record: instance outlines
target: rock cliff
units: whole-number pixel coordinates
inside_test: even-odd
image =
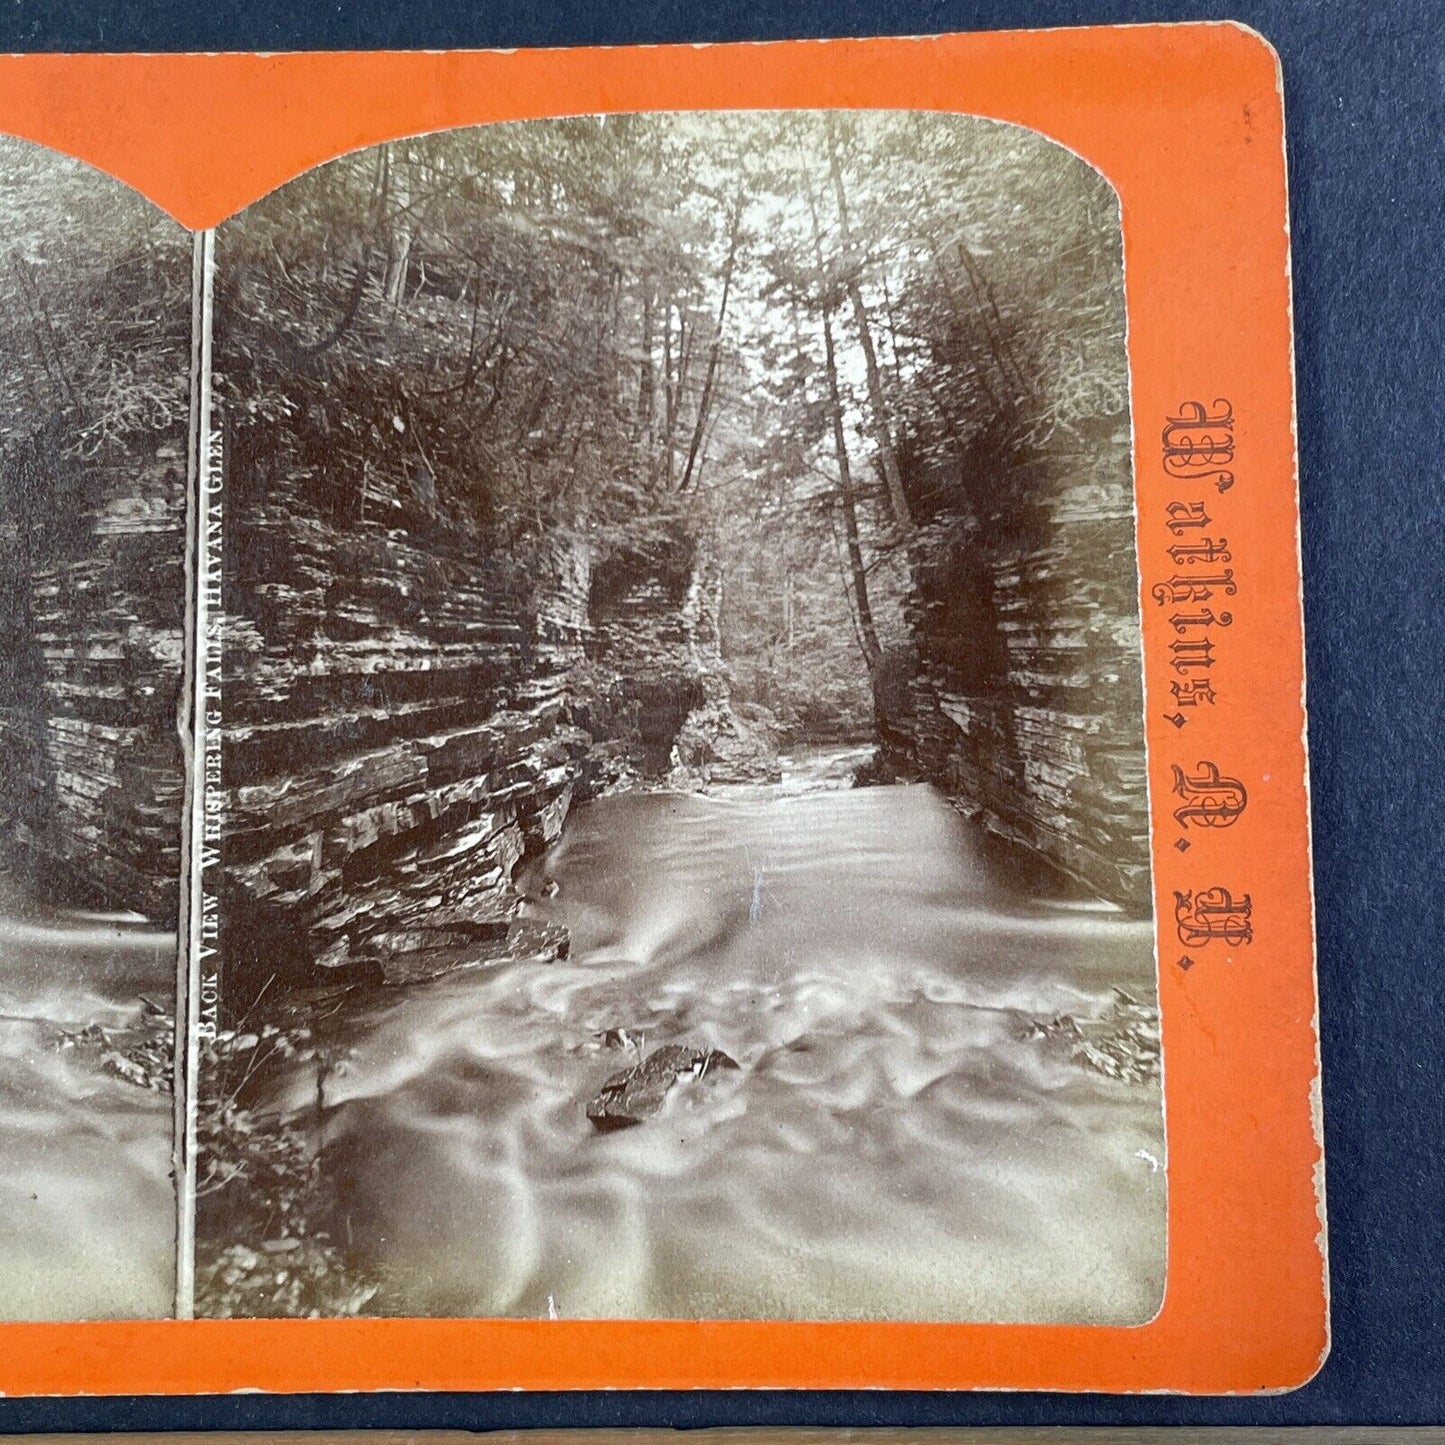
[[[462,511],[444,511],[406,482],[369,481],[362,505],[340,506],[354,479],[318,479],[258,431],[228,445],[223,772],[226,794],[223,998],[238,1009],[273,976],[408,981],[494,958],[566,950],[566,937],[526,919],[518,865],[555,842],[574,803],[621,778],[666,769],[675,735],[702,694],[671,591],[687,585],[687,552],[648,561],[605,556],[596,565],[585,543],[553,535],[504,550]]]
[[[893,661],[879,694],[879,723],[885,763],[897,773],[931,779],[992,833],[1029,850],[1100,896],[1140,913],[1151,905],[1137,576],[1128,431],[1123,424],[1094,428],[1077,454],[1054,453],[987,487],[970,488],[966,477],[914,465],[908,480],[923,521],[908,616],[916,653]]]
[[[91,900],[136,911],[157,922],[175,927],[179,892],[179,837],[183,784],[178,715],[183,653],[185,496],[183,435],[145,436],[130,450],[112,446],[89,462],[62,457],[56,436],[44,430],[10,446],[0,458],[0,802],[13,860],[31,865],[44,891],[73,900]]]

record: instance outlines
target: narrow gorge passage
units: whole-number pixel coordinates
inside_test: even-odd
[[[202,1044],[197,1187],[197,1310],[212,1315],[465,1314],[1144,1321],[1159,1304],[1165,1268],[1163,1143],[1119,210],[1107,181],[1041,135],[972,117],[805,112],[582,117],[419,136],[339,159],[286,185],[217,231],[216,403],[223,440],[222,659],[214,813],[224,821],[204,887],[215,900],[217,1033]]]
[[[1121,994],[1153,1000],[1152,930],[1108,906],[1031,896],[1011,886],[979,837],[929,785],[848,788],[859,753],[834,749],[784,763],[779,785],[719,787],[710,797],[659,791],[602,797],[576,810],[556,847],[528,868],[529,911],[569,930],[566,959],[518,961],[376,995],[346,1023],[346,1067],[325,1081],[324,1151],[351,1264],[380,1281],[388,1312],[500,1316],[1069,1320],[1139,1324],[1159,1306],[1163,1280],[1163,1126],[1154,1089],[1083,1064],[1047,1025],[1064,1017],[1118,1027]],[[604,1080],[667,1044],[723,1052],[740,1067],[679,1078],[655,1116],[615,1133],[595,1129],[585,1108]],[[304,1115],[316,1101],[315,1069],[298,1065],[272,1102]]]

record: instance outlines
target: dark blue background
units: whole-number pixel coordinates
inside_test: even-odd
[[[712,0],[513,0],[485,5],[445,0],[250,0],[247,4],[2,0],[0,49],[174,50],[506,46],[780,38],[1236,17],[1269,36],[1283,58],[1289,131],[1326,1122],[1334,1350],[1316,1381],[1290,1396],[1215,1400],[1073,1396],[741,1393],[230,1398],[181,1401],[0,1402],[0,1430],[627,1425],[795,1424],[1434,1423],[1445,1421],[1445,1041],[1441,739],[1445,724],[1442,576],[1445,257],[1445,8],[1436,0],[1157,0]],[[1200,324],[1229,327],[1241,321],[1198,297]],[[1208,177],[1198,178],[1197,204],[1208,206]]]

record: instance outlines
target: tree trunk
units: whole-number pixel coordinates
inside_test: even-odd
[[[856,260],[847,209],[846,195],[837,148],[834,117],[830,114],[826,121],[830,173],[839,217],[840,233],[847,269],[847,289],[864,355],[866,376],[875,438],[879,450],[890,504],[900,539],[911,544],[914,526],[894,447],[870,323],[858,278]]]
[[[717,319],[710,348],[689,451],[682,478],[678,487],[678,493],[686,491],[694,480],[707,423],[722,348],[723,330],[739,244],[744,195],[740,186],[733,208],[727,252],[722,271],[722,290]]]
[[[635,437],[640,440],[645,434],[650,445],[653,438],[655,382],[653,358],[653,314],[654,294],[649,285],[644,291],[643,301],[641,347]]]
[[[392,200],[395,210],[388,227],[388,259],[384,285],[384,295],[394,314],[400,308],[404,295],[413,237],[409,208],[411,204],[411,189],[408,159],[399,156],[400,164],[394,164],[391,186]]]
[[[840,507],[843,517],[846,543],[859,626],[860,642],[870,677],[876,674],[882,656],[868,596],[866,569],[863,560],[850,467],[848,458],[831,320],[826,306],[823,313],[823,330],[825,346],[825,361],[829,391],[832,428],[839,472]]]
[[[680,409],[682,387],[686,372],[686,341],[685,318],[679,305],[678,357],[674,365],[672,330],[672,300],[668,297],[663,307],[663,359],[664,421],[662,441],[662,474],[667,490],[671,491],[673,482],[675,432]]]
[[[853,583],[858,640],[870,678],[876,678],[882,654],[868,596],[866,568],[863,561],[851,472],[847,451],[843,404],[839,384],[832,321],[832,302],[822,246],[821,228],[816,201],[810,181],[805,183],[811,221],[813,246],[823,328],[826,376],[828,385],[830,419],[839,471],[840,508],[843,514],[847,555]]]

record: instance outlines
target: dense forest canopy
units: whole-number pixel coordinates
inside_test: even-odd
[[[787,718],[862,720],[890,657],[907,643],[903,612],[936,525],[983,525],[1002,501],[1127,416],[1117,200],[1102,177],[1042,135],[978,118],[927,113],[625,114],[509,124],[405,140],[340,159],[289,184],[223,233],[220,274],[225,392],[246,424],[287,426],[309,437],[311,483],[332,509],[383,522],[402,496],[467,524],[514,556],[558,535],[585,539],[597,558],[702,546],[721,569],[720,627],[738,691]]]
[[[175,222],[133,190],[81,163],[31,143],[0,136],[0,280],[9,301],[0,317],[0,443],[23,442],[46,430],[58,454],[84,460],[187,427],[190,239]]]

